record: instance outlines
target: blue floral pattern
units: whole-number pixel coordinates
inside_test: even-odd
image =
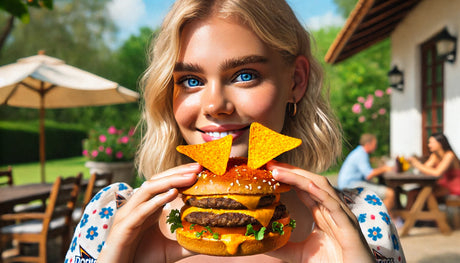
[[[95,240],[93,239],[98,236],[98,231],[97,233],[98,227],[92,226],[87,230],[87,233],[86,238],[91,240]]]
[[[383,204],[381,200],[378,196],[374,194],[370,194],[365,197],[365,202],[366,200],[369,204],[374,205],[382,206],[381,205]]]
[[[84,227],[87,223],[88,221],[89,215],[85,213],[85,215],[84,213],[80,222],[80,227]]]
[[[104,218],[109,219],[112,215],[113,217],[113,209],[110,207],[105,207],[107,208],[102,208],[100,213],[99,214],[101,218]]]

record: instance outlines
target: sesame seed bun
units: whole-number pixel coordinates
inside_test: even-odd
[[[199,174],[197,182],[189,188],[182,189],[181,192],[186,195],[202,195],[225,194],[244,194],[249,195],[272,194],[276,194],[286,192],[290,190],[290,186],[276,181],[273,177],[271,171],[266,170],[265,165],[257,169],[252,169],[247,166],[247,158],[239,157],[234,158],[230,158],[227,167],[227,171],[222,175],[217,175],[206,169]]]

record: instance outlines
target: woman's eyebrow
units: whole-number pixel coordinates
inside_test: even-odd
[[[237,58],[225,60],[223,64],[219,67],[223,71],[242,66],[247,64],[258,63],[268,63],[268,58],[264,56],[252,55],[248,56]],[[204,73],[204,71],[202,67],[196,64],[181,62],[175,62],[174,72],[189,72]]]
[[[202,73],[204,72],[203,68],[198,65],[189,63],[179,62],[177,62],[175,63],[174,72],[191,72]]]
[[[230,59],[226,60],[220,67],[222,71],[242,66],[247,64],[258,63],[268,63],[268,58],[264,56],[254,55],[249,55],[251,56],[240,57],[242,58]]]

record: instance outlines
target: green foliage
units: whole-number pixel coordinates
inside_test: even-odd
[[[39,134],[38,121],[33,123],[16,123],[2,121],[0,124],[0,165],[6,165],[16,163],[22,163],[35,161],[39,160]],[[65,125],[51,122],[47,122],[45,126],[45,134],[46,138],[45,145],[47,159],[53,159],[64,158],[79,155],[82,150],[81,142],[86,136],[86,132],[82,130],[74,125]]]
[[[92,129],[89,133],[89,137],[83,141],[83,155],[92,161],[105,162],[124,162],[133,160],[138,144],[138,139],[135,135],[134,128],[129,128],[129,130],[123,129],[118,129],[114,126],[111,126],[107,129]]]
[[[338,10],[342,15],[344,18],[348,17],[351,12],[354,8],[358,0],[334,0],[334,3],[338,6]]]
[[[317,46],[315,56],[322,62],[326,72],[325,81],[330,88],[330,98],[331,104],[342,126],[344,133],[344,147],[343,156],[347,156],[348,152],[358,145],[359,139],[362,133],[372,133],[376,135],[379,142],[379,146],[375,153],[377,155],[388,155],[389,149],[389,111],[390,103],[388,98],[379,102],[379,109],[383,106],[386,110],[386,114],[372,120],[372,113],[369,114],[369,118],[364,122],[359,122],[360,115],[353,113],[352,109],[354,104],[356,104],[359,97],[367,98],[370,94],[374,96],[376,90],[386,91],[388,86],[387,73],[390,66],[390,40],[385,40],[351,57],[344,61],[334,65],[324,63],[324,57],[328,49],[340,30],[340,28],[324,28],[311,33],[313,33]],[[371,110],[376,110],[374,106]]]
[[[0,1],[0,8],[9,13],[15,17],[19,18],[23,23],[29,23],[30,19],[29,13],[28,6],[36,7],[37,8],[44,7],[49,9],[53,9],[53,0],[8,0],[6,1]]]

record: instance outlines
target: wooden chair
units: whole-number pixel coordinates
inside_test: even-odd
[[[451,217],[452,222],[451,223],[453,228],[455,229],[459,229],[460,227],[460,196],[449,195],[446,199],[445,202],[445,204],[448,210],[453,210],[451,211],[447,211]],[[451,216],[449,212],[453,213],[451,214]]]
[[[51,191],[48,203],[44,213],[25,213],[5,214],[0,216],[0,221],[14,221],[17,223],[2,227],[1,234],[13,240],[17,247],[15,250],[17,254],[11,257],[3,259],[4,262],[47,262],[48,258],[47,251],[47,245],[49,238],[62,237],[61,250],[61,261],[70,243],[71,214],[72,215],[80,188],[82,176],[81,173],[74,177],[69,177],[64,179],[60,177],[56,179]],[[38,244],[38,256],[22,254],[21,245],[32,243]]]
[[[111,184],[112,184],[113,173],[93,173],[90,178],[88,182],[88,184],[83,201],[82,208],[84,209],[89,202],[91,201],[92,197],[102,189]]]
[[[10,166],[9,165],[7,170],[1,170],[0,173],[0,186],[5,186],[3,185],[12,186],[13,184],[13,182],[12,167]],[[6,181],[5,179],[6,177]]]

